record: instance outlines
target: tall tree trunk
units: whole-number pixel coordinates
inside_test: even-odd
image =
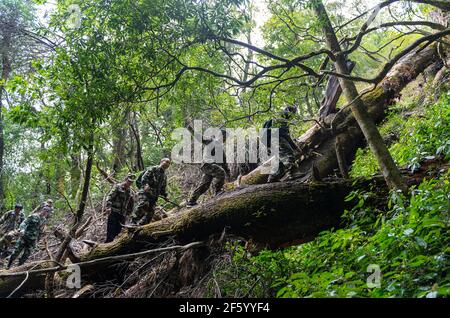
[[[80,155],[81,154],[77,153],[76,154],[72,154],[70,155],[71,161],[70,166],[71,164],[70,171],[70,197],[74,200],[77,196],[78,190],[80,185],[81,173],[80,165],[81,161]]]
[[[1,44],[2,54],[1,58],[2,60],[2,68],[0,88],[0,209],[4,208],[3,207],[3,201],[5,196],[4,181],[4,126],[3,109],[4,87],[6,82],[10,76],[12,64],[11,58],[10,53],[11,55],[12,27],[10,28],[5,28]]]
[[[140,132],[137,117],[137,115],[134,111],[130,117],[130,125],[131,133],[133,134],[135,143],[136,145],[136,149],[135,153],[133,150],[135,165],[132,165],[135,170],[140,171],[144,170],[145,168],[143,159],[142,154],[142,150]]]
[[[350,107],[355,118],[359,126],[365,137],[370,148],[378,162],[382,173],[388,185],[391,189],[397,189],[406,192],[407,188],[403,180],[399,170],[394,161],[383,139],[369,113],[364,103],[360,97],[355,85],[352,81],[339,77],[339,81],[345,95],[348,103],[352,103]],[[335,63],[337,72],[344,75],[350,74],[345,57],[341,53],[342,51],[328,15],[324,6],[321,0],[313,0],[313,7],[318,18],[322,25],[328,47],[336,56],[336,61]]]
[[[58,262],[62,260],[68,246],[72,238],[74,237],[80,223],[83,217],[88,197],[91,176],[94,157],[94,132],[92,132],[90,136],[89,144],[87,150],[87,158],[84,176],[84,181],[80,199],[79,203],[72,225],[70,229],[69,234],[62,243],[58,252],[55,259]]]

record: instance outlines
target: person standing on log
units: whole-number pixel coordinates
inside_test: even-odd
[[[22,255],[19,260],[19,266],[25,263],[25,262],[31,254],[32,251],[39,240],[43,231],[48,218],[50,217],[50,209],[45,209],[43,208],[38,211],[32,214],[25,219],[21,224],[19,228],[19,238],[11,255],[8,261],[7,270],[11,267],[15,259],[22,253]]]
[[[263,127],[268,129],[268,137],[267,146],[269,150],[271,146],[271,142],[270,129],[277,128],[279,129],[279,165],[277,171],[269,176],[268,183],[277,182],[284,176],[286,175],[287,179],[291,179],[293,170],[295,167],[295,153],[300,151],[300,150],[291,137],[289,126],[291,121],[297,110],[297,106],[287,106],[279,117],[266,121]]]
[[[108,214],[107,226],[106,243],[113,241],[117,235],[121,232],[123,225],[126,221],[126,217],[131,214],[133,207],[133,197],[131,191],[131,186],[135,180],[135,176],[131,174],[127,174],[123,182],[116,185],[114,187],[108,195],[106,202],[106,210]]]
[[[167,193],[166,189],[167,185],[167,178],[165,171],[171,166],[171,160],[167,158],[162,158],[159,165],[151,167],[143,172],[141,174],[136,181],[136,183],[139,189],[138,196],[138,202],[133,214],[133,222],[136,224],[142,225],[150,223],[155,212],[155,208],[159,195],[167,199]]]
[[[222,137],[222,141],[220,141],[217,139],[204,139],[203,137],[202,143],[207,146],[214,142],[215,143],[219,143],[222,142],[221,147],[223,154],[222,158],[223,158],[222,162],[216,162],[215,160],[216,152],[215,154],[216,147],[213,148],[211,152],[211,156],[204,157],[203,162],[200,168],[202,172],[202,178],[200,183],[194,191],[190,197],[186,206],[191,207],[196,206],[198,198],[207,191],[212,183],[214,190],[214,196],[220,195],[223,191],[223,186],[225,182],[226,177],[230,175],[230,171],[226,162],[225,149],[223,145],[226,141],[226,130],[221,130]]]

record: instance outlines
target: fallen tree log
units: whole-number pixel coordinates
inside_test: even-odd
[[[138,228],[129,228],[113,242],[96,246],[88,253],[71,260],[77,263],[83,263],[98,259],[133,253],[151,248],[166,240],[170,237],[181,243],[202,240],[215,233],[221,233],[226,226],[227,232],[237,234],[242,237],[251,238],[255,241],[273,245],[300,238],[310,237],[325,229],[339,225],[340,215],[346,206],[344,198],[351,190],[352,182],[338,180],[330,183],[308,184],[296,182],[268,184],[244,187],[236,189],[194,208],[182,210],[178,213],[160,221]],[[13,272],[26,272],[35,265],[29,265],[16,268],[7,273],[0,272],[0,297],[5,297],[25,280],[23,275],[17,276]],[[43,280],[47,269],[57,272],[61,266],[55,266],[55,262],[45,262],[36,266],[23,285],[22,290],[43,286]],[[92,267],[85,266],[83,270],[83,276],[88,276],[91,280],[93,275],[103,274],[106,270],[105,263]]]
[[[130,254],[157,248],[163,243],[170,239],[182,244],[209,239],[211,235],[223,233],[224,228],[230,233],[272,248],[311,239],[321,231],[340,226],[340,218],[345,209],[350,208],[354,203],[345,201],[345,197],[353,190],[369,190],[375,188],[380,192],[380,198],[386,198],[387,189],[381,175],[370,179],[347,180],[341,179],[307,184],[295,181],[241,187],[220,196],[192,209],[185,209],[162,220],[142,227],[126,229],[114,242],[96,245],[90,252],[82,255],[72,255],[71,261],[82,265],[82,277],[85,282],[109,279],[111,265]],[[0,272],[0,297],[6,297],[24,281],[24,275],[14,275],[14,273],[32,270],[21,289],[42,288],[45,275],[50,270],[58,271],[67,266],[50,261],[37,263],[32,263],[6,271]],[[407,177],[410,184],[418,184],[427,174],[425,164],[420,172]]]

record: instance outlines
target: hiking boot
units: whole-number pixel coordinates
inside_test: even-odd
[[[197,202],[191,201],[192,202],[188,202],[186,205],[187,208],[190,208],[195,206],[198,205]]]

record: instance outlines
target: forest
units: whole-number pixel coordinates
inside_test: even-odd
[[[450,189],[450,1],[441,0],[0,0],[0,298],[447,298],[450,294],[449,257]]]

